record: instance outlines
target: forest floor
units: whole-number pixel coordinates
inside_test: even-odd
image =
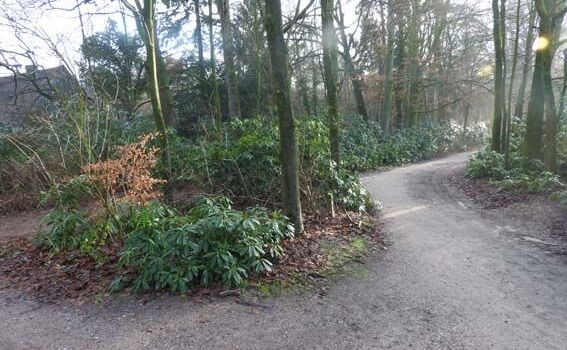
[[[461,171],[469,154],[460,154],[429,162],[365,175],[363,181],[373,196],[383,203],[383,221],[389,246],[333,282],[324,292],[303,290],[251,300],[243,296],[223,298],[193,298],[164,295],[145,298],[121,297],[95,304],[47,303],[35,300],[12,290],[0,290],[0,350],[44,349],[370,349],[564,349],[567,339],[567,239],[565,231],[565,213],[556,204],[536,196],[504,197],[489,186],[466,179]]]

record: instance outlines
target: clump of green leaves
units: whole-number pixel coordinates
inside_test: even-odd
[[[165,289],[176,292],[184,292],[193,285],[209,285],[217,281],[228,286],[239,286],[245,283],[249,273],[270,271],[274,260],[283,254],[282,240],[293,235],[293,228],[284,216],[277,212],[272,213],[257,207],[242,212],[231,209],[231,202],[227,198],[205,199],[199,201],[186,216],[181,216],[175,211],[157,203],[141,208],[130,215],[127,220],[129,233],[118,265],[131,271],[133,288],[136,292]],[[113,284],[114,288],[119,288],[124,279],[119,279]]]
[[[418,127],[399,130],[386,135],[376,122],[366,122],[359,117],[347,117],[344,122],[341,144],[344,166],[353,170],[363,171],[375,169],[384,166],[398,165],[425,160],[450,152],[461,151],[482,145],[486,135],[486,129],[479,125],[465,130],[461,127],[448,123],[424,123]]]
[[[277,125],[274,120],[255,118],[243,120],[234,120],[224,126],[224,135],[220,141],[212,132],[208,132],[194,144],[186,146],[185,157],[174,162],[176,174],[183,174],[183,179],[195,182],[202,188],[219,193],[262,201],[270,205],[277,205],[281,197],[281,166],[279,156],[279,135]],[[348,169],[335,170],[329,155],[328,130],[323,121],[318,119],[299,120],[297,127],[300,156],[300,172],[303,200],[305,205],[317,209],[328,202],[329,195],[333,194],[335,200],[347,209],[358,210],[369,209],[370,201],[356,174]],[[211,130],[205,125],[204,130]]]
[[[489,149],[484,149],[477,153],[472,157],[467,165],[467,173],[474,178],[488,178],[496,180],[500,180],[506,178],[507,170],[505,164],[505,159],[504,155]]]
[[[516,152],[510,154],[507,163],[504,155],[486,148],[473,156],[467,165],[467,174],[475,178],[481,178],[488,179],[494,184],[508,190],[520,190],[537,193],[547,193],[560,190],[565,187],[558,175],[543,170],[543,164],[538,161],[530,160]]]
[[[36,239],[37,244],[48,247],[52,252],[56,253],[60,251],[68,251],[79,248],[86,234],[91,228],[89,217],[80,209],[81,200],[90,195],[91,189],[85,176],[79,176],[67,182],[54,185],[47,191],[42,194],[42,203],[53,202],[54,208],[46,215],[42,219],[40,232]]]

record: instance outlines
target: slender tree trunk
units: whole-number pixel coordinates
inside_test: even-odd
[[[198,52],[198,60],[199,70],[202,78],[205,76],[204,53],[204,49],[202,29],[200,0],[193,0],[193,4],[195,12],[195,17],[196,23],[194,35],[195,42],[197,46]]]
[[[466,133],[467,131],[469,118],[470,112],[470,103],[467,101],[465,108],[464,117],[463,128],[463,132]]]
[[[560,123],[565,120],[565,99],[567,96],[567,50],[566,48],[563,52],[563,79],[562,88],[560,96],[560,100],[558,114],[558,119]]]
[[[337,86],[338,64],[338,53],[336,33],[335,32],[333,12],[334,12],[333,0],[321,0],[322,32],[323,60],[326,92],[328,107],[327,117],[328,121],[331,159],[335,162],[336,166],[340,166],[339,135],[338,98]]]
[[[297,78],[298,90],[299,95],[303,105],[303,108],[305,115],[309,116],[313,116],[314,114],[312,110],[311,102],[309,97],[309,90],[307,86],[306,76],[300,74]]]
[[[413,0],[411,3],[411,14],[408,29],[408,38],[407,42],[408,50],[407,80],[406,107],[405,115],[407,119],[406,124],[410,127],[414,127],[418,125],[419,119],[418,111],[419,107],[418,86],[419,80],[419,64],[418,60],[419,52],[420,0]]]
[[[161,97],[159,91],[159,86],[157,60],[157,52],[154,19],[154,0],[144,0],[143,29],[146,35],[146,43],[147,59],[149,68],[148,75],[150,79],[150,94],[154,120],[160,135],[164,164],[166,169],[165,174],[166,180],[171,180],[170,150],[166,124],[162,108]]]
[[[170,78],[169,73],[167,70],[167,65],[160,49],[156,28],[154,27],[155,48],[156,54],[156,59],[160,98],[162,102],[162,106],[166,125],[171,128],[174,128],[176,124],[176,113],[170,86]]]
[[[225,70],[225,80],[227,87],[227,92],[229,112],[229,118],[239,118],[241,113],[240,109],[239,92],[236,69],[234,62],[234,53],[233,36],[230,15],[230,5],[229,0],[215,0],[221,21],[221,27],[223,42],[223,51]]]
[[[393,106],[394,84],[393,70],[394,62],[394,42],[395,38],[394,5],[394,0],[388,0],[387,15],[387,45],[385,61],[385,75],[384,98],[382,117],[382,127],[385,133],[389,133],[391,128]]]
[[[552,63],[556,51],[555,43],[559,41],[560,37],[562,24],[565,14],[563,13],[556,14],[554,13],[551,20],[551,30],[552,38],[549,44],[550,50],[546,56],[545,67],[545,74],[544,78],[546,99],[545,101],[546,105],[545,136],[545,147],[544,162],[546,170],[550,172],[557,172],[557,140],[559,128],[559,120],[554,93],[552,77]]]
[[[279,121],[280,143],[280,156],[282,167],[283,199],[285,212],[295,227],[296,232],[300,234],[303,230],[303,226],[299,186],[299,153],[295,130],[295,123],[292,109],[290,93],[290,84],[288,70],[288,56],[282,28],[281,0],[265,0],[266,11],[265,16],[265,24],[272,66],[273,80]]]
[[[447,13],[449,6],[450,0],[444,1],[437,1],[436,4],[438,7],[435,12],[436,19],[435,28],[433,32],[433,38],[431,46],[431,50],[433,65],[437,82],[433,87],[432,98],[433,120],[440,120],[439,92],[441,84],[442,68],[442,49],[441,49],[443,37],[447,24]]]
[[[81,9],[81,3],[77,0],[76,1],[76,8],[78,12],[79,24],[80,22],[81,38],[82,42],[85,43],[87,38],[86,35],[84,26],[83,15]],[[87,65],[87,71],[90,79],[92,79],[92,66],[91,59],[90,55],[87,55],[86,59]],[[127,35],[125,31],[125,33],[127,39]]]
[[[521,12],[522,0],[518,0],[517,3],[515,23],[515,32],[514,47],[512,57],[512,66],[510,74],[510,78],[508,94],[508,104],[507,111],[511,113],[512,109],[513,91],[515,79],[518,60],[519,50],[520,26],[520,16]],[[509,146],[511,134],[512,119],[513,115],[507,115],[506,122],[506,127],[505,138],[503,142],[506,164],[508,164],[509,158]]]
[[[173,103],[173,99],[170,88],[170,81],[166,63],[160,51],[155,24],[153,26],[153,31],[151,35],[147,32],[146,23],[141,23],[146,20],[146,5],[148,1],[144,0],[144,13],[143,18],[140,18],[135,14],[138,32],[146,48],[150,45],[150,40],[154,40],[152,44],[155,52],[155,63],[158,82],[158,92],[160,96],[162,111],[166,127],[174,128],[176,120],[175,109]],[[150,85],[153,78],[149,75],[152,67],[147,67],[148,77]],[[125,5],[127,1],[122,0]],[[150,62],[148,60],[147,65],[149,66]],[[126,5],[130,7],[132,5]]]
[[[556,103],[553,88],[551,70],[552,61],[552,56],[549,56],[545,66],[545,77],[544,75],[545,91],[546,116],[545,125],[545,150],[544,159],[545,169],[550,172],[556,172],[557,168],[557,137],[559,126],[559,122],[557,114]]]
[[[216,64],[216,59],[214,41],[214,32],[212,10],[212,0],[208,0],[209,22],[209,41],[210,59],[211,79],[213,87],[212,96],[212,116],[216,123],[217,131],[219,139],[221,134],[221,120],[222,116],[221,111],[221,106],[219,88],[217,79]]]
[[[311,90],[312,96],[311,95],[312,108],[313,114],[316,115],[320,112],[320,107],[318,90],[319,82],[317,78],[318,74],[317,69],[317,67],[313,64],[311,68],[312,72]]]
[[[255,41],[255,78],[256,92],[255,101],[256,105],[255,108],[257,117],[261,116],[262,90],[262,74],[261,49],[264,45],[263,40],[263,31],[261,31],[260,26],[259,13],[261,16],[261,11],[259,8],[260,5],[259,0],[255,0],[254,4],[253,23],[255,35],[254,37]]]
[[[398,5],[395,10],[397,11],[395,18],[395,22],[397,27],[397,32],[395,32],[394,59],[394,66],[397,74],[394,75],[394,91],[395,117],[395,121],[392,122],[393,127],[400,129],[408,127],[407,121],[408,119],[406,113],[407,109],[407,100],[405,97],[407,93],[406,86],[407,88],[405,72],[407,71],[407,57],[406,53],[407,47],[407,31],[408,21],[406,17],[409,12],[409,1],[399,2],[392,0],[392,3]]]
[[[364,88],[364,80],[361,74],[355,74],[351,76],[351,81],[353,85],[353,93],[354,95],[358,113],[362,116],[365,121],[369,121],[369,119],[363,92]]]
[[[494,81],[494,113],[492,129],[492,149],[498,152],[502,152],[502,123],[505,116],[505,105],[506,101],[505,94],[504,66],[505,34],[503,24],[505,13],[501,13],[500,3],[499,0],[493,0],[492,2],[494,29],[495,62]]]
[[[126,78],[127,104],[126,108],[127,110],[127,119],[130,120],[134,117],[135,108],[137,103],[135,93],[136,88],[134,83],[132,75],[133,65],[129,55],[125,55],[125,65],[127,74],[125,74]],[[129,33],[127,24],[126,15],[125,11],[124,11],[122,2],[119,2],[119,6],[121,15],[123,29],[124,35],[124,43],[125,47],[129,47],[130,43]]]
[[[530,6],[530,11],[528,25],[529,25],[527,34],[526,39],[524,57],[522,75],[522,79],[518,90],[518,94],[516,99],[516,103],[514,109],[514,117],[522,117],[524,110],[525,97],[528,80],[531,67],[532,56],[532,49],[534,38],[534,29],[536,21],[536,11],[534,10],[533,1]]]

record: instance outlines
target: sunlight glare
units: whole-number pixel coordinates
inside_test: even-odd
[[[534,42],[533,47],[532,47],[534,51],[541,51],[546,49],[549,45],[549,40],[548,38],[539,36]]]
[[[488,65],[481,67],[477,73],[479,77],[489,77],[493,75],[493,69],[492,65]]]

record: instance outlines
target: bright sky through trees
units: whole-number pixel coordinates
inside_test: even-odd
[[[40,1],[32,0],[0,0],[0,47],[20,52],[23,44],[16,38],[14,29],[9,24],[8,18],[15,16],[26,21],[29,30],[41,33],[42,37],[51,41],[72,65],[79,59],[78,49],[81,42],[81,29],[76,0],[61,0],[51,7],[40,7]],[[89,4],[83,4],[80,8],[87,36],[103,30],[110,19],[120,23],[122,19],[119,9],[119,2],[104,0],[96,2],[96,6]],[[20,32],[21,38],[36,55],[40,64],[47,68],[61,64],[61,58],[53,54],[45,40],[40,40],[30,33]],[[355,19],[356,6],[359,1],[347,0],[343,3],[346,25],[352,25]],[[192,46],[191,39],[194,27],[193,18],[190,18],[186,30],[179,39],[183,42],[183,46]],[[285,0],[282,3],[284,13],[291,13],[296,7],[298,1],[303,5],[308,2],[304,0]],[[136,29],[134,20],[129,15],[126,19],[129,30],[133,33]],[[170,41],[166,47],[169,48],[170,54],[175,54],[176,41]],[[0,67],[0,75],[10,74],[7,70]],[[483,5],[489,6],[488,0],[480,0]],[[453,2],[466,2],[466,0],[457,0]],[[240,1],[232,1],[233,6]]]

